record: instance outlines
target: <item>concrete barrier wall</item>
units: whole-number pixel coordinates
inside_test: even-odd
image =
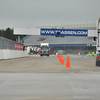
[[[3,59],[7,59],[16,58],[28,56],[28,53],[24,51],[12,50],[0,50],[0,60]]]
[[[0,59],[4,59],[3,54],[3,50],[0,50]]]

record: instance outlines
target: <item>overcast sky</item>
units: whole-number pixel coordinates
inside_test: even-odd
[[[38,26],[61,25],[62,22],[62,25],[73,24],[74,24],[75,21],[75,25],[76,24],[91,23],[96,23],[96,21],[100,16],[100,0],[0,0],[0,29],[4,29],[8,27],[13,28],[17,27],[18,28],[24,28],[28,27],[35,28]]]

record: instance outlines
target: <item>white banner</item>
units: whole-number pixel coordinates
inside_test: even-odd
[[[40,35],[40,29],[34,28],[14,28],[14,34],[17,35]]]

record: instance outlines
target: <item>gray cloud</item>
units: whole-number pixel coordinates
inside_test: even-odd
[[[62,24],[73,24],[73,21],[75,21],[75,23],[87,23],[86,21],[88,20],[89,23],[96,22],[97,18],[100,17],[99,10],[100,8],[99,3],[100,5],[100,0],[0,0],[0,30],[1,28],[12,27],[10,28],[19,27],[30,27],[43,26],[50,25],[48,24],[49,22],[51,26],[52,25],[60,25],[62,21]]]

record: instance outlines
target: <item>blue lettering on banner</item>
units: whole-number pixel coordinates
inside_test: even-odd
[[[44,29],[44,28],[40,30],[40,35],[51,35],[55,36],[57,32],[60,32],[60,36],[88,36],[88,30],[74,29]]]

